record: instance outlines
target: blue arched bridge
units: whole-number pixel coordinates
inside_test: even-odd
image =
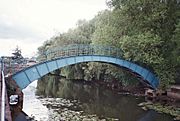
[[[153,73],[146,69],[136,64],[129,61],[123,59],[123,54],[122,50],[113,47],[109,47],[92,45],[82,45],[76,44],[78,45],[70,45],[64,46],[60,48],[54,48],[53,50],[49,50],[45,53],[41,54],[42,56],[38,57],[41,59],[40,63],[34,65],[23,69],[13,74],[13,78],[21,89],[23,89],[30,84],[30,83],[55,70],[69,65],[85,62],[102,62],[111,64],[129,69],[130,71],[136,74],[142,78],[144,82],[154,89],[156,89],[159,85],[159,81],[158,79]]]

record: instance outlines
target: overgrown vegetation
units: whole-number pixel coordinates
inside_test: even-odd
[[[77,27],[74,29],[70,29],[68,32],[59,34],[58,36],[55,36],[48,40],[38,49],[39,55],[38,59],[41,60],[42,54],[48,50],[56,47],[60,47],[64,45],[73,44],[98,44],[103,45],[114,46],[120,48],[124,51],[124,58],[138,64],[143,66],[155,73],[160,80],[160,89],[166,89],[169,85],[174,84],[176,80],[180,80],[179,76],[180,74],[180,7],[180,0],[110,0],[107,4],[110,9],[99,12],[93,19],[88,21],[84,20],[77,21]],[[83,64],[72,65],[61,69],[61,74],[62,74],[71,79],[99,80],[119,80],[123,84],[127,83],[127,80],[135,80],[135,78],[127,78],[127,73],[120,69],[115,68],[114,66],[102,63],[81,63]],[[52,84],[51,86],[48,88],[52,88]],[[55,83],[53,82],[47,82],[50,83]]]

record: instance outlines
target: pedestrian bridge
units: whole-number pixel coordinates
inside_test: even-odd
[[[134,63],[127,60],[123,59],[123,54],[122,50],[118,49],[118,48],[102,46],[90,45],[82,45],[76,44],[78,45],[70,45],[64,46],[60,48],[54,48],[53,50],[49,50],[45,53],[42,53],[40,57],[40,61],[39,63],[29,67],[23,69],[13,74],[13,78],[21,89],[23,89],[29,85],[30,83],[55,70],[66,66],[84,62],[100,62],[112,64],[121,67],[125,68],[129,70],[142,78],[143,81],[152,88],[155,89],[159,86],[159,81],[155,74],[145,68],[142,67]]]

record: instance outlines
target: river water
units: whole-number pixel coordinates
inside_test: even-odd
[[[28,116],[32,117],[34,116],[36,120],[41,121],[48,121],[48,109],[47,107],[42,105],[41,101],[38,98],[37,100],[37,96],[35,94],[37,83],[37,81],[35,81],[32,83],[27,87],[23,90],[24,95],[23,110],[27,115],[28,113]]]
[[[24,96],[24,101],[23,110],[30,116],[34,116],[36,120],[41,121],[173,121],[173,118],[169,116],[164,114],[160,114],[152,110],[145,111],[140,108],[137,105],[145,100],[145,99],[127,95],[116,94],[100,86],[96,86],[91,84],[76,83],[72,83],[71,81],[64,82],[58,91],[57,98],[45,98],[39,97],[35,95],[36,87],[37,82],[36,81],[23,90]]]

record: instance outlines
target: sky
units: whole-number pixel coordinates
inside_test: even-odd
[[[0,0],[0,56],[10,55],[17,46],[22,50],[22,55],[25,57],[34,56],[37,52],[37,48],[43,44],[43,42],[49,39],[53,36],[67,31],[69,29],[75,27],[78,20],[83,19],[89,20],[93,18],[98,12],[103,10],[107,8],[105,1],[107,0]]]

